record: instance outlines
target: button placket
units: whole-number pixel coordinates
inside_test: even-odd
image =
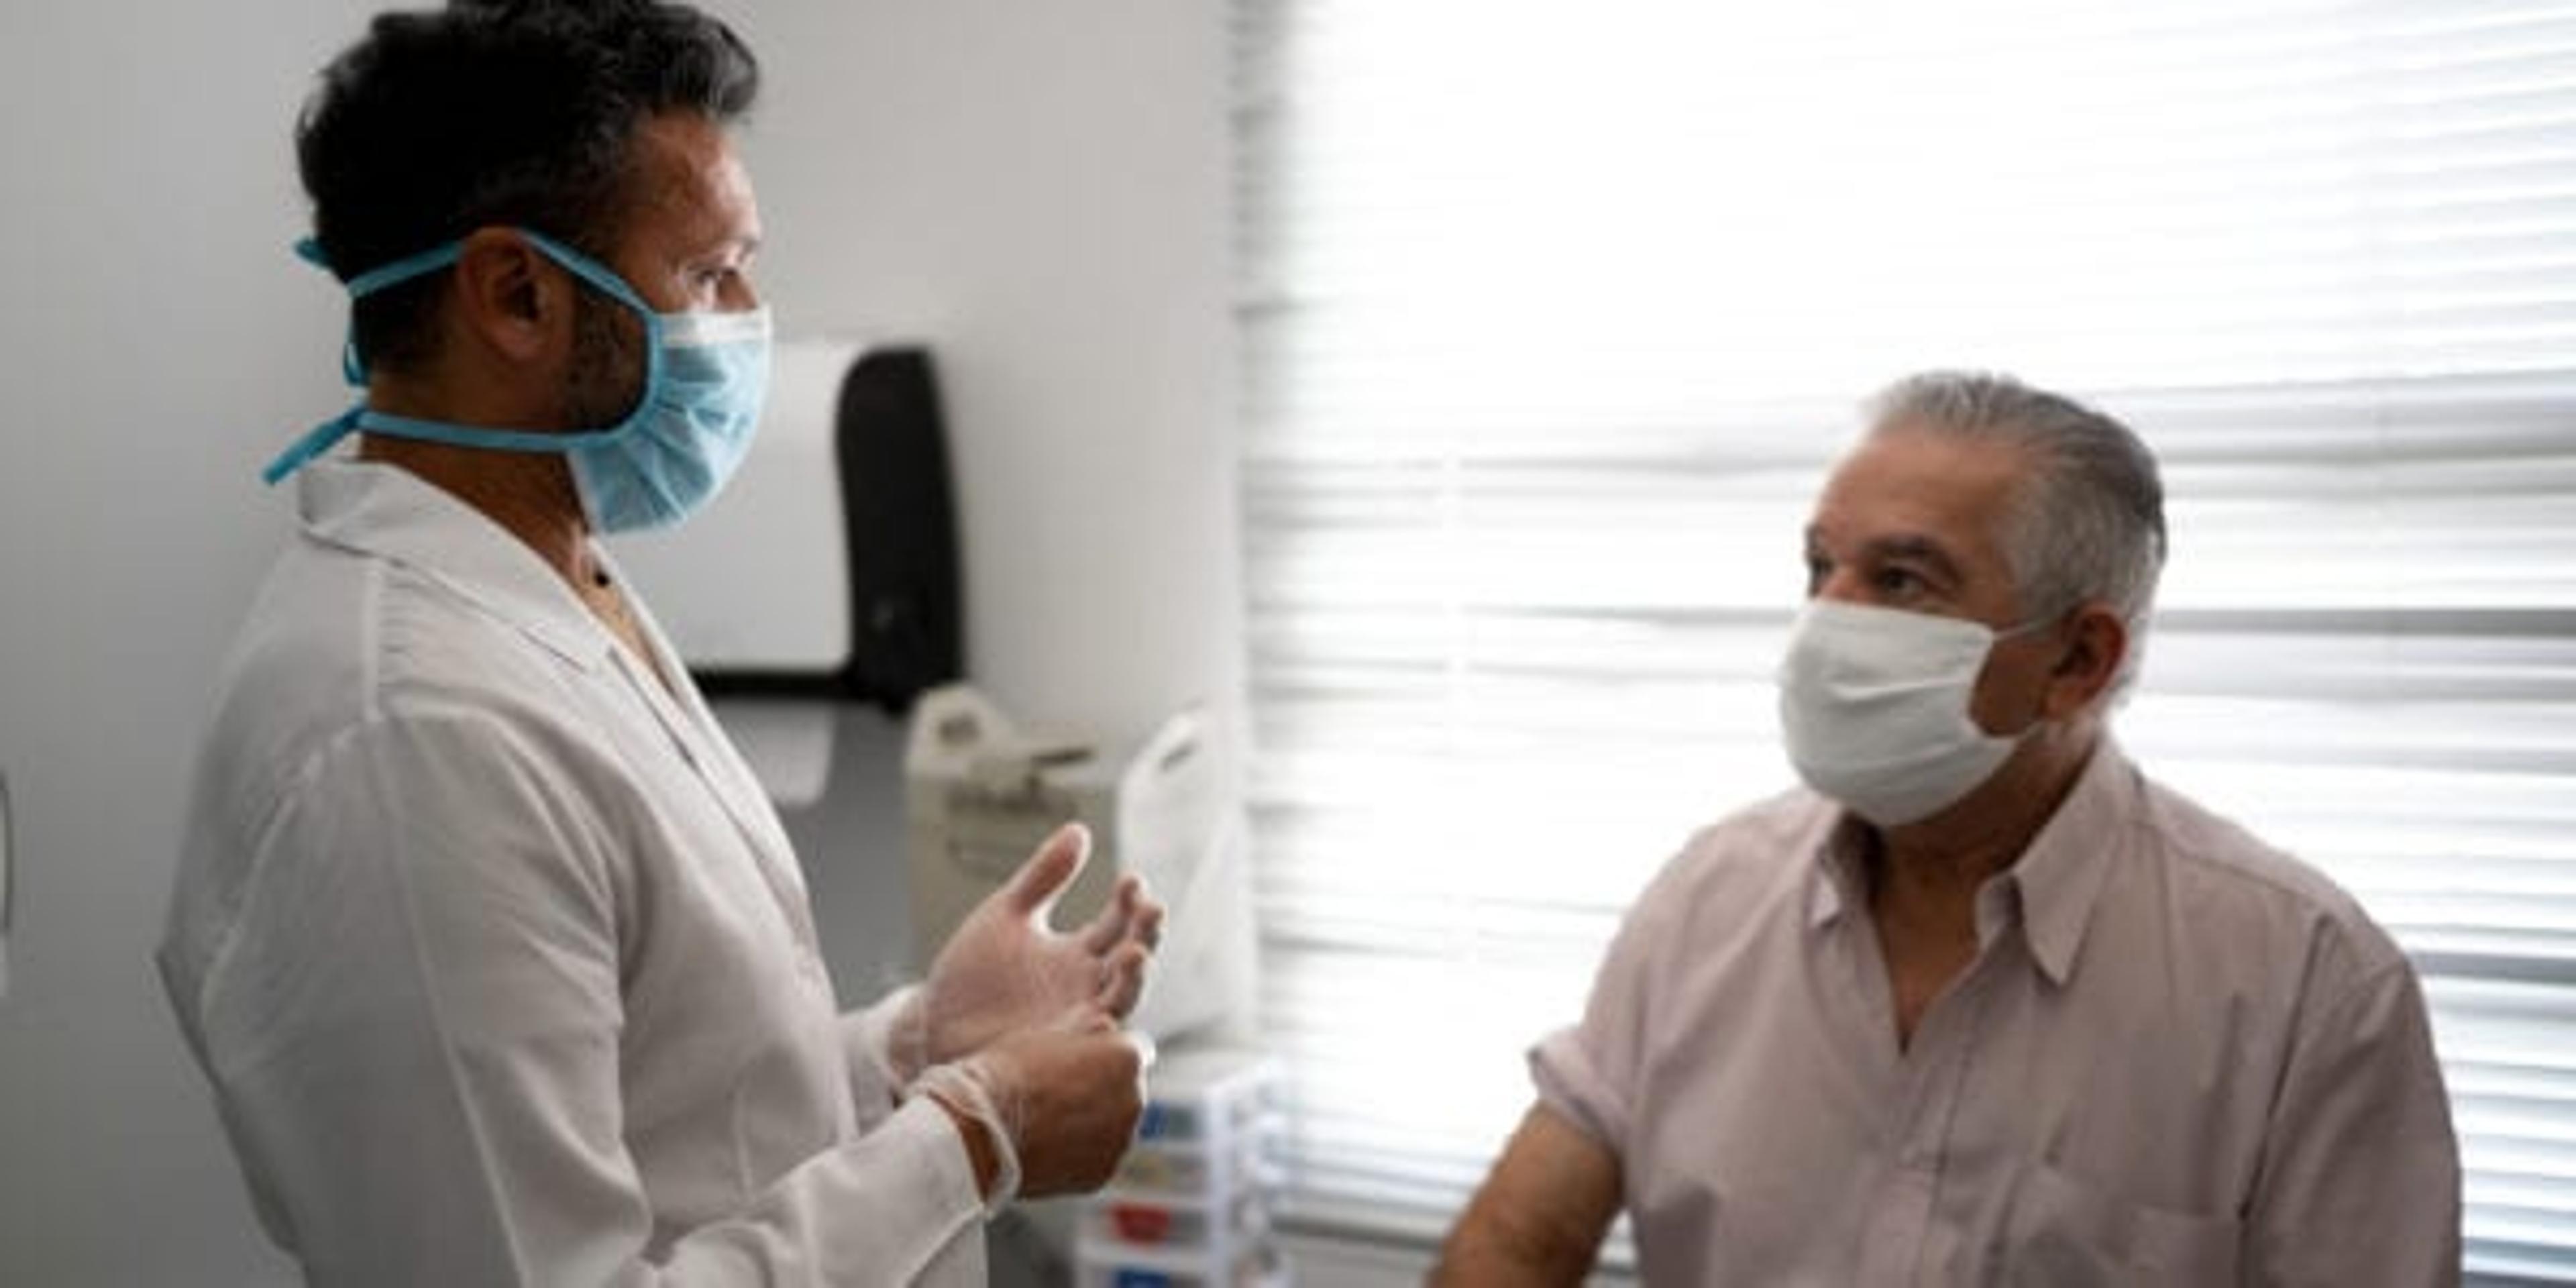
[[[1985,1010],[1996,943],[1992,941],[1927,1009],[1909,1045],[1895,1056],[1894,1084],[1882,1138],[1887,1142],[1881,1200],[1862,1254],[1859,1282],[1871,1284],[1912,1284],[1921,1271],[1936,1220],[1951,1128],[1963,1093]],[[1892,997],[1882,997],[1877,1022],[1892,1036]],[[1883,964],[1879,967],[1880,993],[1885,994]]]
[[[1931,1177],[1902,1165],[1921,1098],[1919,1060],[1897,1043],[1893,1024],[1894,1000],[1883,956],[1868,917],[1847,914],[1831,928],[1846,998],[1857,1008],[1855,1022],[1846,1028],[1861,1043],[1880,1092],[1879,1151],[1869,1162],[1876,1171],[1875,1195],[1859,1238],[1852,1280],[1857,1285],[1900,1285],[1909,1282],[1927,1234],[1932,1198]]]

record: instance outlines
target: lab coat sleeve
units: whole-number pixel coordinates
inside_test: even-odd
[[[364,724],[319,756],[259,843],[257,882],[199,1000],[209,1013],[207,1055],[246,1165],[277,1204],[271,1215],[317,1285],[900,1285],[981,1265],[980,1197],[951,1123],[927,1101],[904,1106],[867,1133],[824,1149],[755,1190],[740,1211],[690,1230],[656,1230],[638,1170],[623,1141],[621,951],[614,803],[589,798],[585,786],[617,777],[567,771],[565,752],[485,714],[465,713]],[[711,1157],[705,1165],[733,1175],[743,1160]]]
[[[2461,1187],[2457,1147],[2423,1000],[2411,967],[2401,960],[2382,966],[2303,1021],[2267,1138],[2248,1220],[2246,1282],[2282,1286],[2421,1288],[2461,1282]]]

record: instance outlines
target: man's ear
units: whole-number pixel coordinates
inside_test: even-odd
[[[511,363],[541,363],[556,346],[570,343],[572,304],[567,277],[525,239],[506,229],[484,227],[467,236],[461,245],[449,303],[458,328],[470,342]]]
[[[2052,671],[2043,702],[2043,716],[2060,720],[2086,710],[2111,688],[2130,649],[2129,632],[2125,620],[2109,605],[2093,600],[2078,607],[2062,629],[2061,653]]]

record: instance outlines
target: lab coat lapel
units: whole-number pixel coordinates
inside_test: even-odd
[[[615,653],[620,670],[673,740],[692,769],[744,837],[782,911],[806,948],[819,952],[819,941],[811,918],[810,903],[792,845],[766,795],[712,715],[649,608],[634,595],[630,584],[629,599],[654,658],[652,666],[670,679],[667,686],[622,648]]]
[[[671,678],[668,687],[606,631],[537,554],[485,515],[399,467],[370,462],[318,461],[299,478],[299,500],[306,533],[314,540],[394,561],[432,575],[591,675],[604,664],[616,667],[744,838],[781,911],[806,948],[819,951],[806,891],[790,843],[764,793],[716,724],[649,609],[631,598],[656,667]],[[622,584],[625,577],[595,542],[592,551]]]

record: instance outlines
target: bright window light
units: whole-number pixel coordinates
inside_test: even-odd
[[[1577,1016],[1604,943],[1631,898],[1694,828],[1792,782],[1778,748],[1770,674],[1799,586],[1798,529],[1860,398],[1904,372],[1937,365],[1998,369],[2097,400],[2138,427],[2164,459],[2175,545],[2142,688],[2117,727],[2149,771],[2305,856],[2357,892],[2424,969],[2466,1155],[2472,1271],[2576,1282],[2576,3],[2470,0],[1728,4],[1236,0],[1239,290],[1264,1023],[1292,1069],[1297,1218],[1428,1236],[1444,1227],[1530,1099],[1524,1048]]]

